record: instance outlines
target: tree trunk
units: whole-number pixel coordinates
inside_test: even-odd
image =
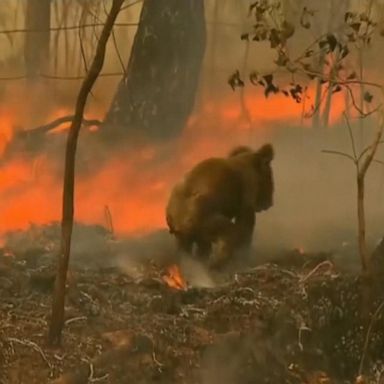
[[[316,83],[315,98],[314,105],[315,111],[313,117],[313,125],[316,129],[320,127],[320,122],[322,110],[322,106],[321,106],[323,99],[323,88],[322,79],[318,78]],[[324,23],[321,33],[323,35],[331,30],[332,26],[333,16],[333,0],[328,0],[328,7],[326,16],[328,19]],[[324,68],[327,55],[325,49],[322,49],[320,54],[317,60],[316,67],[318,72],[322,74],[324,73]]]
[[[206,36],[203,0],[144,0],[139,23],[126,71],[126,76],[121,82],[106,118],[106,131],[135,132],[145,137],[158,138],[164,138],[173,137],[182,130],[193,108],[205,46]]]
[[[369,264],[367,249],[366,244],[365,231],[366,233],[365,224],[365,215],[364,200],[365,188],[364,177],[358,176],[357,179],[357,202],[358,224],[358,244],[363,274],[368,272]]]
[[[69,262],[72,231],[73,227],[74,207],[75,165],[75,161],[77,142],[83,118],[83,114],[88,96],[103,66],[105,57],[106,45],[112,30],[113,26],[124,0],[113,0],[112,7],[104,26],[97,46],[95,56],[88,73],[81,87],[76,104],[75,114],[69,131],[66,148],[64,177],[62,222],[61,245],[60,251],[52,305],[52,312],[48,338],[49,345],[59,345],[61,341],[61,337],[64,321],[65,289]]]
[[[50,39],[50,32],[51,4],[51,0],[27,0],[25,23],[25,27],[28,31],[25,36],[24,54],[26,71],[28,78],[36,78],[46,67],[48,63]]]

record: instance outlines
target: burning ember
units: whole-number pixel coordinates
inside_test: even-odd
[[[163,276],[163,279],[166,284],[170,287],[179,290],[185,290],[187,289],[187,285],[185,281],[182,276],[180,269],[176,264],[172,264],[167,270],[167,274]]]

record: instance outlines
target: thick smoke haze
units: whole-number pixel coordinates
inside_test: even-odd
[[[296,128],[281,128],[273,140],[276,150],[276,158],[274,165],[276,188],[274,207],[269,211],[260,215],[257,221],[257,243],[261,247],[293,247],[316,251],[341,250],[342,247],[347,247],[349,252],[356,253],[357,223],[357,211],[356,170],[352,161],[341,156],[323,153],[322,150],[333,150],[352,154],[351,141],[346,127],[339,123],[330,129],[318,131]],[[371,247],[375,245],[382,233],[382,220],[384,212],[383,190],[384,186],[384,170],[381,164],[373,163],[367,174],[366,181],[366,201],[367,235]],[[375,122],[369,121],[364,128],[365,147],[372,139]],[[359,139],[359,128],[354,126],[354,135]]]

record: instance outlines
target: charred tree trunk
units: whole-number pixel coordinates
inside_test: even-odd
[[[83,114],[88,96],[103,66],[105,57],[106,45],[113,28],[113,26],[124,0],[113,0],[111,9],[100,36],[93,62],[79,92],[74,117],[68,135],[65,158],[62,223],[61,244],[52,307],[52,313],[48,339],[50,345],[60,345],[62,330],[64,323],[65,290],[70,254],[71,239],[73,226],[74,208],[75,165],[77,142],[83,118]]]
[[[125,77],[121,82],[106,118],[106,131],[135,132],[145,137],[158,138],[165,138],[174,136],[182,130],[193,108],[205,46],[206,35],[203,0],[144,0],[139,25],[134,41]]]
[[[51,0],[27,0],[25,23],[25,27],[27,31],[25,36],[24,53],[26,72],[27,76],[32,79],[37,77],[45,68],[47,65],[49,56],[51,7]]]

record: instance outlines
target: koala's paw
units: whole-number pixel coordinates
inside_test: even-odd
[[[230,246],[229,245],[226,241],[222,239],[219,239],[212,243],[212,249],[210,257],[209,256],[208,266],[213,269],[217,269],[221,267],[230,259],[232,255],[232,251]]]

